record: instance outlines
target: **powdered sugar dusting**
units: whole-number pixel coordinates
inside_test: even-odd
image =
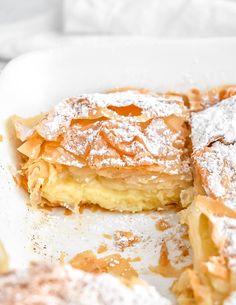
[[[169,301],[161,296],[154,288],[146,284],[136,283],[127,286],[118,279],[108,274],[95,275],[71,268],[70,266],[59,266],[51,267],[39,263],[31,265],[28,270],[13,272],[4,276],[0,277],[0,303],[7,305],[16,305],[20,304],[31,305],[37,304],[44,305],[56,304],[61,305],[141,305],[145,304],[150,305],[170,305]]]
[[[54,109],[41,123],[37,128],[37,131],[48,140],[54,140],[67,129],[73,119],[98,118],[102,116],[111,117],[118,117],[117,113],[109,108],[109,106],[120,107],[125,107],[133,105],[141,109],[141,116],[139,119],[145,118],[145,120],[155,117],[165,117],[173,114],[179,116],[186,115],[186,110],[183,104],[183,100],[179,97],[168,97],[140,94],[129,91],[127,92],[120,92],[105,94],[100,93],[90,94],[84,94],[77,97],[70,98],[59,103]],[[138,118],[131,117],[129,120],[138,120]]]
[[[153,119],[148,126],[144,129],[137,123],[130,123],[111,120],[99,121],[86,128],[80,125],[74,125],[68,129],[61,144],[66,150],[80,157],[87,156],[87,162],[90,167],[116,166],[121,167],[127,166],[161,164],[165,164],[167,171],[174,170],[177,164],[181,163],[182,150],[184,146],[184,139],[179,132],[172,132],[161,119]],[[180,148],[174,146],[177,140]],[[176,172],[184,172],[184,168]],[[167,155],[170,160],[165,160]]]
[[[68,153],[72,154],[71,160],[75,166],[76,162],[75,157],[84,161],[84,165],[95,168],[110,167],[122,167],[145,166],[157,165],[164,172],[174,174],[183,174],[188,173],[191,177],[188,161],[182,160],[186,150],[185,145],[186,136],[179,131],[176,131],[165,122],[165,118],[171,115],[176,117],[180,117],[183,122],[188,118],[187,110],[184,105],[181,97],[167,97],[141,94],[129,91],[104,94],[97,93],[93,94],[84,94],[78,97],[71,98],[61,102],[38,125],[36,129],[39,134],[48,141],[58,141],[60,146]],[[138,114],[123,115],[116,109],[132,105],[139,108],[135,109]],[[68,165],[69,161],[63,160],[58,158],[57,162]],[[49,156],[46,157],[42,156],[45,160],[49,160]],[[87,121],[84,124],[82,120]],[[79,165],[81,168],[81,161]]]
[[[236,95],[225,100],[220,103],[215,105],[200,112],[192,113],[191,119],[192,133],[192,141],[194,150],[199,150],[203,148],[213,142],[219,139],[223,142],[227,144],[234,143],[236,140]]]
[[[225,205],[235,210],[236,210],[236,143],[232,144],[226,145],[220,142],[215,142],[212,146],[194,155],[195,162],[200,171],[204,181],[203,186],[207,194],[216,198],[224,200]]]
[[[231,271],[232,272],[236,274],[236,240],[235,236],[236,228],[236,220],[235,218],[223,217],[219,217],[211,215],[210,219],[213,224],[213,239],[218,248],[220,253],[223,257],[227,258],[228,266]]]

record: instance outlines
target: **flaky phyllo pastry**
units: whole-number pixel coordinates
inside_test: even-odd
[[[143,94],[131,91],[102,94],[86,94],[67,99],[61,102],[48,114],[32,119],[13,118],[17,138],[22,142],[18,149],[23,157],[21,172],[30,194],[30,201],[32,205],[41,206],[45,204],[53,206],[65,206],[75,211],[83,203],[96,204],[109,210],[128,211],[134,212],[158,208],[171,203],[180,203],[181,197],[184,205],[189,204],[192,178],[189,162],[189,149],[188,111],[182,98],[177,96]]]
[[[195,192],[198,194],[189,208],[182,212],[183,216],[183,222],[189,226],[189,234],[190,240],[193,250],[193,269],[186,270],[180,277],[178,281],[174,284],[173,289],[178,298],[179,304],[202,304],[200,305],[236,304],[236,264],[236,97],[231,97],[214,106],[200,112],[192,114],[191,120],[193,153],[194,181]]]

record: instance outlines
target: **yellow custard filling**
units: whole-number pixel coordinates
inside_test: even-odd
[[[62,205],[70,208],[76,211],[81,203],[90,203],[97,204],[103,208],[110,210],[136,212],[144,210],[150,210],[162,207],[167,204],[176,203],[180,203],[181,193],[185,190],[191,189],[191,177],[187,180],[179,177],[151,173],[139,176],[129,173],[122,173],[116,174],[116,178],[112,177],[106,177],[104,172],[98,173],[90,169],[81,169],[60,167],[41,161],[28,167],[30,173],[28,177],[31,188],[30,193],[38,192],[40,190],[41,196],[49,201],[51,205],[58,206]],[[190,203],[192,196],[184,196],[185,204]],[[46,167],[48,173],[42,175]],[[39,190],[37,187],[40,182],[41,184]]]

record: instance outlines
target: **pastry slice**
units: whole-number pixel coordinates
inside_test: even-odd
[[[17,137],[21,143],[17,149],[22,154],[21,174],[30,195],[30,201],[32,205],[37,206],[49,205],[54,206],[64,206],[76,211],[81,204],[86,203],[96,204],[106,209],[111,210],[135,212],[159,208],[172,203],[180,204],[181,197],[185,205],[189,202],[192,176],[189,164],[189,143],[188,112],[181,97],[172,96],[157,96],[149,94],[141,94],[137,92],[126,91],[122,92],[86,94],[64,100],[54,107],[54,109],[32,124],[32,120],[25,120],[17,117],[13,119]]]
[[[0,276],[0,305],[18,305],[22,304],[27,305],[144,305],[171,305],[169,301],[158,293],[155,288],[139,280],[130,280],[123,281],[108,274],[101,274],[97,275],[88,273],[74,269],[68,265],[61,265],[51,266],[40,263],[35,263],[25,270],[19,270],[10,272],[4,275]]]
[[[218,104],[198,113],[193,114],[191,119],[192,131],[194,179],[195,192],[198,194],[189,208],[183,212],[183,222],[187,224],[189,228],[189,236],[193,251],[193,269],[186,270],[180,277],[178,281],[174,284],[173,289],[178,297],[179,304],[219,305],[224,304],[224,300],[228,298],[227,304],[229,304],[229,297],[236,288],[236,97],[231,97]]]

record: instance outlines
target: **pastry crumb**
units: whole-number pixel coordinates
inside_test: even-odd
[[[140,242],[140,237],[137,236],[132,233],[134,232],[128,231],[116,231],[114,235],[115,245],[123,251],[124,251],[124,249],[128,247],[132,247],[135,244],[139,242]]]
[[[164,231],[171,227],[170,223],[169,223],[165,220],[164,219],[160,219],[156,224],[156,229],[159,231]]]
[[[101,258],[97,258],[92,251],[88,250],[78,254],[73,258],[69,261],[72,267],[88,272],[97,274],[104,273],[110,273],[116,276],[118,276],[126,279],[130,279],[134,277],[138,277],[138,273],[131,265],[128,259],[124,258],[119,254],[114,254],[106,256]]]
[[[105,252],[109,249],[108,248],[106,244],[101,244],[97,250],[97,253],[100,254]]]

